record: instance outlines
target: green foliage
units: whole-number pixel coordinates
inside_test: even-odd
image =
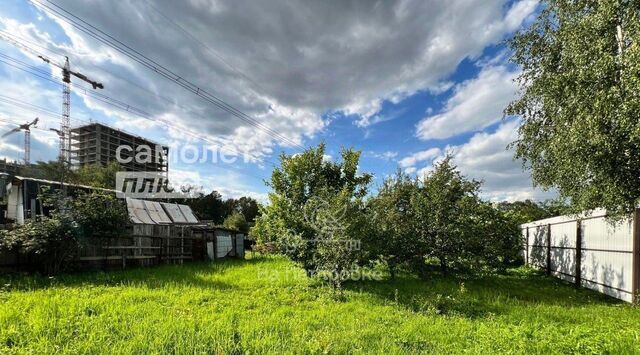
[[[121,170],[120,166],[116,161],[110,162],[105,166],[97,165],[85,165],[76,170],[70,169],[68,165],[60,160],[46,162],[40,161],[27,167],[23,168],[22,174],[25,176],[53,181],[64,181],[68,183],[111,189],[115,189],[116,173]]]
[[[545,0],[535,23],[519,32],[509,41],[513,52],[512,61],[523,69],[519,79],[522,94],[504,111],[508,115],[519,115],[523,120],[518,139],[514,144],[516,154],[531,171],[534,182],[545,188],[556,188],[562,196],[570,198],[575,212],[600,207],[619,215],[629,212],[638,204],[640,195],[640,99],[640,13],[640,3],[636,0],[627,1],[607,0],[599,1],[583,0],[573,1]]]
[[[84,239],[101,236],[116,237],[123,233],[129,221],[128,213],[124,204],[113,195],[100,192],[82,193],[73,198],[62,198],[59,191],[53,191],[46,189],[38,196],[44,205],[54,208],[50,212],[50,217],[42,217],[38,219],[29,219],[23,224],[0,234],[0,248],[17,251],[22,257],[26,257],[42,271],[49,274],[54,274],[65,270],[83,243]]]
[[[210,194],[202,195],[192,199],[186,199],[178,202],[189,205],[199,219],[212,221],[215,224],[222,224],[226,218],[237,212],[242,214],[247,222],[253,222],[259,213],[259,203],[254,199],[250,197],[242,197],[238,199],[231,198],[223,201],[222,195],[216,191],[212,191]]]
[[[451,265],[461,263],[470,252],[467,247],[468,241],[474,237],[476,232],[473,216],[478,199],[477,195],[481,182],[465,179],[451,162],[451,155],[447,155],[444,159],[435,165],[433,171],[425,177],[417,193],[413,196],[411,203],[415,218],[415,230],[419,253],[414,263],[417,272],[421,272],[424,262],[421,258],[426,257],[437,258],[443,273],[446,273]]]
[[[464,247],[466,258],[475,266],[483,266],[503,271],[509,266],[522,263],[521,253],[523,242],[519,224],[496,208],[490,204],[485,202],[477,202],[469,215],[470,223],[473,227],[473,231],[469,234]]]
[[[248,224],[243,214],[239,212],[234,212],[224,220],[223,225],[224,227],[232,229],[246,233],[248,230]]]
[[[73,171],[72,182],[83,185],[102,188],[115,189],[116,177],[116,173],[122,170],[119,163],[115,161],[111,161],[106,166],[96,165],[86,165],[81,167],[77,170]]]
[[[395,280],[350,283],[345,286],[345,301],[328,297],[330,288],[304,276],[304,272],[283,257],[265,257],[258,259],[176,265],[129,269],[123,271],[62,274],[54,278],[17,275],[0,275],[0,354],[162,354],[166,353],[185,354],[229,353],[240,348],[250,354],[276,353],[397,354],[416,353],[457,354],[631,354],[640,352],[640,343],[636,337],[640,324],[638,309],[584,289],[579,289],[527,269],[512,270],[503,275],[462,276],[433,274],[428,283],[400,272]]]
[[[270,203],[261,210],[261,214],[251,232],[259,243],[276,242],[284,254],[302,265],[309,274],[316,274],[319,269],[334,270],[348,268],[354,257],[350,255],[340,259],[326,248],[323,243],[334,243],[333,239],[342,240],[346,238],[361,239],[363,230],[355,227],[360,223],[359,213],[363,213],[361,199],[366,195],[368,186],[372,178],[370,174],[357,174],[360,153],[350,149],[342,149],[340,162],[325,161],[325,144],[321,144],[316,148],[311,148],[297,155],[289,156],[282,154],[280,158],[280,167],[274,169],[269,185],[273,190],[269,195]]]
[[[259,214],[259,203],[254,199],[250,197],[244,196],[237,199],[231,198],[225,201],[225,208],[227,213],[231,213],[238,212],[242,214],[247,222],[254,222],[256,218]]]
[[[17,251],[24,257],[28,258],[33,263],[39,265],[40,271],[49,274],[54,274],[64,269],[65,264],[72,260],[81,245],[81,236],[77,226],[71,220],[57,217],[49,218],[46,217],[39,220],[29,220],[14,229],[6,232],[2,237],[2,243],[4,248]]]
[[[79,227],[84,238],[89,238],[96,236],[116,237],[121,236],[129,222],[129,214],[123,201],[118,199],[112,194],[101,192],[93,192],[91,193],[82,193],[73,199],[68,201],[69,204],[68,209],[71,213],[71,218]]]
[[[399,170],[394,177],[386,178],[376,196],[372,197],[368,202],[370,221],[374,235],[368,238],[366,246],[371,255],[371,259],[379,257],[388,265],[392,278],[396,275],[397,268],[413,258],[420,253],[418,248],[414,208],[413,210],[411,203],[419,188],[418,181],[414,180]]]
[[[311,199],[305,207],[313,207],[313,221],[318,229],[315,254],[313,256],[317,274],[330,282],[334,289],[340,291],[340,296],[343,296],[343,283],[347,280],[352,279],[360,261],[362,261],[361,254],[361,242],[369,233],[369,224],[362,199],[356,199],[346,190],[341,191],[338,195],[330,194],[323,194],[313,204]]]

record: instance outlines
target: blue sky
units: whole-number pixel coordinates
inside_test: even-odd
[[[362,151],[361,170],[374,173],[376,185],[399,168],[411,174],[427,174],[432,164],[448,151],[454,153],[454,161],[467,176],[485,181],[483,196],[490,200],[543,199],[553,195],[533,188],[529,175],[505,148],[516,136],[517,118],[502,119],[502,108],[515,96],[518,68],[507,63],[508,51],[501,42],[530,21],[537,9],[536,1],[485,1],[310,2],[299,1],[262,3],[246,1],[135,1],[63,0],[55,3],[205,89],[260,122],[257,128],[224,112],[74,28],[59,17],[25,0],[6,0],[0,11],[0,60],[31,71],[54,80],[60,73],[37,58],[38,52],[60,62],[68,54],[73,68],[105,84],[103,94],[150,113],[146,119],[83,95],[81,86],[74,86],[72,98],[72,126],[96,120],[174,147],[222,144],[252,161],[229,163],[208,161],[192,164],[173,157],[171,172],[176,181],[201,185],[207,190],[215,189],[227,196],[250,195],[263,200],[269,190],[262,181],[268,177],[279,152],[294,153],[323,141],[327,143],[329,159],[337,159],[341,147],[353,147]],[[58,127],[62,91],[58,85],[0,62],[0,130],[4,131],[40,115],[42,122],[32,134],[32,160],[48,160],[56,157],[57,137],[47,129]],[[0,142],[0,157],[19,160],[22,155],[22,135],[15,134]]]

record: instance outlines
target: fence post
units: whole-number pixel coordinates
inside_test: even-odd
[[[635,305],[640,301],[638,298],[638,294],[640,290],[640,210],[635,207],[632,220],[632,236],[633,240],[632,265],[632,301]]]
[[[528,245],[529,239],[529,228],[527,225],[526,229],[526,233],[525,250],[525,265],[529,266],[529,243]]]
[[[547,233],[546,240],[547,244],[546,273],[547,275],[551,275],[551,224],[547,224]]]
[[[582,248],[582,233],[581,220],[578,219],[576,222],[576,242],[575,269],[575,276],[574,278],[576,286],[579,287],[581,286],[581,270]]]

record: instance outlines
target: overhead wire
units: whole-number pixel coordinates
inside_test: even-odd
[[[246,155],[257,161],[261,161],[258,157],[254,156],[247,152],[242,152],[232,148],[227,144],[211,140],[211,139],[177,126],[169,121],[158,118],[143,110],[122,101],[94,91],[86,86],[73,82],[72,86],[76,87],[77,93],[90,97],[96,100],[151,121],[162,124],[200,140],[223,149],[231,153],[242,156]],[[52,82],[58,85],[63,85],[60,81],[54,80],[39,74],[50,75],[50,73],[33,66],[25,62],[9,56],[0,52],[0,62],[21,70],[45,80]],[[7,62],[6,59],[17,63],[23,67]],[[275,166],[275,163],[265,159],[261,160],[267,162]],[[53,76],[55,78],[61,81],[61,77]]]
[[[36,6],[44,11],[52,13],[80,31],[108,46],[114,49],[157,74],[175,83],[228,113],[267,133],[271,137],[284,143],[304,149],[303,146],[280,134],[276,131],[258,121],[192,82],[179,75],[133,48],[107,33],[94,26],[60,6],[48,0],[43,0],[52,5],[52,7],[39,0],[29,0]]]

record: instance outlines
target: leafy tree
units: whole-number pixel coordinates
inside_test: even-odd
[[[584,0],[569,1],[547,0],[542,3],[540,14],[532,25],[518,32],[509,42],[513,52],[512,61],[523,69],[518,79],[521,89],[520,96],[505,109],[506,115],[518,115],[524,120],[519,130],[519,139],[513,143],[516,157],[522,159],[526,167],[530,169],[535,183],[545,188],[556,188],[561,195],[570,199],[575,211],[601,207],[620,215],[630,211],[638,204],[640,195],[640,106],[640,3],[635,1],[604,0],[600,1]]]
[[[116,184],[116,173],[122,170],[118,162],[113,161],[104,166],[98,164],[92,165],[84,165],[74,172],[71,181],[75,183],[95,187],[114,189]]]
[[[247,233],[249,228],[248,229],[248,224],[243,214],[239,212],[234,212],[226,218],[223,223],[224,227]]]
[[[187,199],[181,202],[189,205],[199,219],[206,220],[210,220],[217,224],[222,224],[226,216],[230,214],[226,209],[221,195],[216,191],[212,191],[211,193],[192,199]]]
[[[39,161],[21,169],[21,174],[28,177],[56,181],[75,181],[75,173],[63,160],[57,159],[59,160],[47,161]]]
[[[254,199],[250,197],[243,196],[238,199],[231,198],[224,201],[224,209],[227,216],[233,214],[234,212],[238,212],[244,215],[246,222],[254,222],[256,217],[259,213],[259,206],[258,202]]]
[[[515,222],[513,218],[507,215],[489,203],[485,202],[478,202],[474,206],[469,216],[473,232],[467,234],[464,247],[464,257],[470,265],[478,267],[486,267],[503,270],[507,267],[521,261],[521,253],[523,242],[519,223]]]
[[[435,165],[433,171],[425,177],[418,193],[414,195],[411,202],[415,215],[415,228],[417,248],[421,251],[413,261],[413,269],[421,274],[424,264],[424,257],[436,258],[439,263],[442,273],[446,274],[451,266],[463,262],[466,252],[466,241],[473,236],[474,230],[472,215],[478,200],[477,195],[481,182],[466,179],[451,162],[452,156],[448,154],[444,159]]]
[[[394,177],[385,179],[376,196],[368,201],[370,220],[374,233],[368,245],[375,255],[381,257],[387,264],[392,278],[395,278],[397,268],[404,263],[419,253],[416,247],[415,215],[411,202],[419,187],[417,182],[399,170]]]
[[[78,226],[83,237],[90,238],[95,236],[112,237],[117,237],[123,234],[129,221],[129,214],[123,201],[118,199],[112,194],[100,192],[93,192],[89,193],[83,193],[68,202],[71,205],[68,207],[71,212],[73,220]]]
[[[369,234],[369,223],[362,198],[355,198],[345,189],[339,194],[323,194],[321,198],[316,201],[320,204],[309,203],[308,206],[313,206],[314,212],[314,221],[318,229],[317,249],[314,256],[318,274],[330,282],[334,290],[340,292],[340,296],[343,296],[343,283],[354,277],[353,273],[358,267],[362,253],[360,242]]]
[[[302,265],[309,275],[315,273],[318,261],[317,246],[322,225],[318,225],[318,215],[327,215],[336,196],[341,195],[343,199],[356,200],[364,197],[372,177],[368,174],[358,174],[359,153],[351,149],[342,149],[340,162],[325,161],[325,145],[321,144],[316,148],[311,148],[297,155],[288,156],[283,153],[280,157],[280,166],[273,170],[271,180],[268,184],[273,190],[269,195],[270,203],[262,209],[261,214],[251,232],[259,243],[276,242],[287,256]]]
[[[551,217],[548,210],[543,205],[528,199],[529,200],[509,202],[504,201],[497,204],[496,208],[518,225],[529,222],[546,218]]]
[[[253,198],[244,196],[237,199],[234,203],[235,209],[243,214],[247,222],[254,222],[259,213],[259,203]]]

